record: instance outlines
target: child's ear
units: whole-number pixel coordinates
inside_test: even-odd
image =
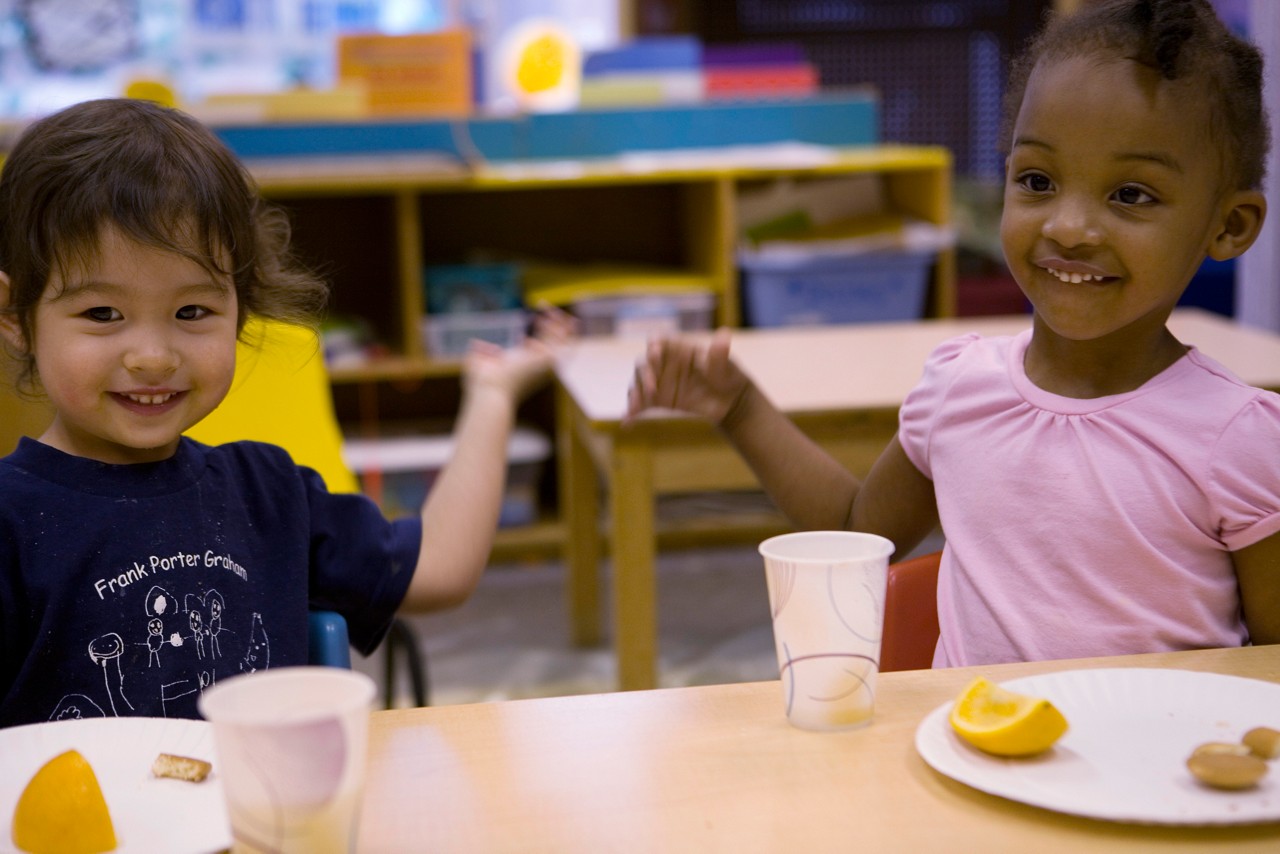
[[[1259,235],[1266,213],[1266,199],[1262,192],[1253,189],[1235,192],[1224,201],[1225,213],[1221,230],[1210,243],[1208,255],[1215,260],[1223,261],[1237,257],[1247,250]]]
[[[25,339],[15,316],[7,310],[9,305],[10,293],[10,279],[6,273],[0,270],[0,334],[8,341],[12,348],[20,352],[25,351]]]

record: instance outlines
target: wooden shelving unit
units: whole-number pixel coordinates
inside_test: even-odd
[[[560,265],[631,265],[652,268],[651,284],[697,285],[715,294],[717,324],[741,325],[735,252],[738,231],[735,202],[740,187],[773,180],[812,181],[864,172],[883,176],[891,209],[936,224],[949,223],[951,199],[951,158],[945,149],[934,147],[872,146],[845,150],[830,162],[811,166],[734,166],[721,169],[672,167],[637,172],[616,161],[509,164],[459,172],[426,161],[420,173],[399,164],[380,172],[375,162],[351,161],[344,172],[328,162],[323,169],[302,160],[249,165],[266,196],[290,209],[295,223],[295,241],[303,257],[319,266],[333,280],[333,310],[366,318],[396,354],[385,360],[332,372],[335,384],[445,376],[457,372],[457,360],[434,358],[422,345],[418,325],[425,312],[421,273],[427,264],[461,263],[478,250],[500,257],[532,258]],[[954,315],[954,258],[942,252],[931,284],[930,315]]]
[[[463,263],[479,250],[500,257],[534,258],[563,267],[631,266],[648,268],[647,285],[697,285],[715,295],[715,324],[737,326],[742,323],[735,255],[739,230],[735,203],[742,188],[778,180],[804,182],[862,173],[882,175],[890,210],[944,226],[950,221],[953,160],[945,148],[882,145],[840,150],[829,162],[803,165],[737,163],[719,168],[658,158],[642,169],[625,160],[530,162],[490,165],[467,169],[436,159],[298,158],[246,163],[265,196],[291,212],[297,252],[332,282],[331,312],[364,318],[390,350],[389,357],[331,371],[338,416],[353,435],[371,435],[379,423],[406,420],[448,420],[456,410],[459,361],[426,352],[419,330],[425,311],[422,284],[425,265]],[[955,314],[955,262],[952,252],[941,252],[935,265],[928,300],[931,317]],[[550,548],[563,538],[562,526],[553,518],[522,530],[505,530],[500,539],[502,549]],[[32,422],[28,406],[6,393],[0,396],[0,451],[7,452]],[[535,398],[522,415],[553,429],[553,407],[547,398]]]

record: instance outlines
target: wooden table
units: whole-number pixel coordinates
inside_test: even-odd
[[[926,714],[954,697],[977,672],[999,681],[1030,674],[1085,667],[1153,667],[1201,670],[1280,682],[1280,646],[882,674],[879,678],[876,717],[867,728],[837,733],[814,733],[793,728],[785,722],[781,687],[777,681],[386,711],[372,714],[369,780],[361,819],[360,852],[574,852],[681,852],[1022,852],[1253,851],[1280,852],[1280,823],[1247,826],[1183,827],[1126,825],[1070,816],[987,795],[933,771],[914,750],[914,733]],[[1259,720],[1277,715],[1277,709],[1259,709]]]
[[[607,491],[615,648],[619,688],[642,689],[656,686],[655,498],[663,493],[754,489],[757,480],[722,438],[705,422],[671,413],[651,415],[626,428],[622,426],[628,388],[644,343],[638,339],[594,338],[575,345],[558,364],[557,433],[562,517],[565,521],[569,608],[573,641],[584,646],[602,641],[599,565],[602,549],[598,514],[601,481]],[[852,470],[863,475],[896,431],[898,407],[918,380],[927,355],[941,340],[970,331],[992,336],[1012,334],[1030,325],[1028,315],[863,325],[737,331],[731,348],[735,357],[770,399]],[[1243,327],[1205,311],[1188,309],[1176,311],[1170,325],[1179,338],[1222,362],[1250,384],[1280,390],[1280,336]]]

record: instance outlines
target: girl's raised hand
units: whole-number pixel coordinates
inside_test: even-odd
[[[707,343],[686,338],[660,338],[649,341],[644,355],[638,362],[628,397],[627,422],[648,408],[676,409],[703,417],[719,425],[745,394],[750,383],[747,377],[729,357],[730,329],[719,328]]]
[[[509,395],[517,404],[548,381],[551,375],[556,351],[576,339],[576,321],[571,315],[553,306],[544,305],[539,307],[533,323],[533,335],[518,346],[506,349],[490,343],[478,340],[472,342],[465,357],[463,374],[468,388],[494,387]]]

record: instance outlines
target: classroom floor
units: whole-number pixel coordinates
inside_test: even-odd
[[[563,565],[557,561],[491,565],[473,596],[455,611],[408,619],[425,654],[430,705],[442,705],[611,691],[614,687],[614,663],[610,647],[579,649],[569,642]],[[657,561],[659,625],[660,687],[667,687],[777,679],[777,671],[762,560],[753,545],[673,550],[660,553]],[[397,660],[393,705],[413,705],[403,654]],[[381,649],[369,658],[354,660],[353,665],[385,684],[385,653]],[[608,598],[609,566],[602,567],[605,602]],[[928,541],[917,553],[941,546]]]
[[[614,687],[614,662],[609,646],[580,649],[569,641],[563,565],[557,561],[491,565],[472,597],[455,611],[408,619],[425,654],[430,704],[439,705],[608,691]],[[663,687],[771,679],[777,676],[763,568],[753,547],[680,550],[658,557],[660,683]],[[411,705],[403,654],[397,657],[395,705]],[[352,663],[384,684],[385,652],[381,649],[369,658]],[[603,574],[606,602],[609,576],[607,565]]]

